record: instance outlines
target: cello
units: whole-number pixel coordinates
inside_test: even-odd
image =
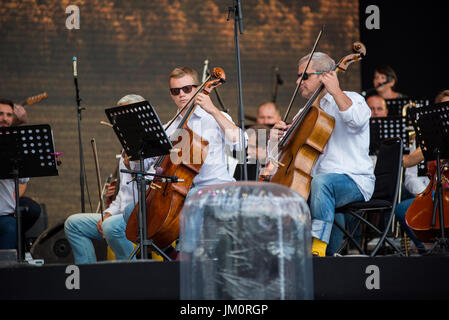
[[[172,183],[154,178],[146,192],[146,204],[147,238],[152,240],[159,248],[163,248],[167,247],[175,240],[179,237],[179,215],[194,178],[199,172],[203,164],[208,151],[208,142],[204,140],[196,134],[188,127],[187,123],[196,106],[192,101],[199,92],[209,94],[211,90],[225,82],[225,74],[222,68],[214,68],[212,73],[200,87],[184,108],[181,109],[165,129],[167,129],[184,109],[189,106],[185,114],[174,133],[182,131],[187,134],[188,139],[184,139],[181,135],[173,142],[175,157],[166,155],[159,157],[154,166],[157,175],[170,176],[176,176],[180,182]],[[138,225],[139,205],[137,204],[128,220],[125,233],[127,238],[134,243],[138,242],[139,227]],[[178,161],[171,161],[174,157]]]
[[[427,165],[430,178],[430,182],[424,191],[417,195],[407,210],[406,215],[406,222],[411,229],[413,229],[416,236],[422,242],[433,242],[439,234],[441,229],[440,222],[440,211],[436,201],[437,175],[437,168],[436,161],[430,161]],[[449,164],[447,161],[440,164],[440,169],[442,188],[442,194],[444,225],[445,234],[449,232]],[[434,223],[432,222],[434,207],[435,206],[436,211]]]
[[[279,151],[277,159],[274,162],[278,168],[269,181],[275,183],[287,186],[299,193],[303,198],[307,200],[310,193],[310,185],[312,178],[311,173],[316,161],[323,151],[334,129],[335,119],[319,108],[321,98],[325,95],[324,84],[320,85],[298,115],[293,121],[290,127],[276,146]],[[366,54],[366,47],[360,42],[354,42],[352,48],[354,53],[343,57],[334,67],[331,71],[342,72],[346,71],[351,63],[361,60]]]

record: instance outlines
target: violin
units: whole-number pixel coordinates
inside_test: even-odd
[[[325,95],[324,84],[321,84],[303,108],[301,112],[293,121],[291,125],[277,145],[279,151],[279,155],[274,163],[278,168],[271,178],[270,182],[276,183],[287,186],[299,193],[303,198],[307,200],[310,192],[310,185],[312,178],[311,173],[315,163],[330,138],[334,128],[335,123],[335,119],[324,111],[320,109],[320,100]],[[332,71],[343,72],[354,62],[361,60],[366,54],[366,47],[360,42],[355,42],[352,49],[354,53],[346,56],[341,59],[339,63],[335,65]]]
[[[437,173],[437,168],[436,161],[430,161],[427,164],[430,181],[427,187],[422,193],[418,194],[409,207],[406,213],[406,222],[411,229],[413,229],[416,236],[421,242],[433,242],[440,233],[441,229],[440,222],[440,211],[436,201]],[[445,161],[440,164],[440,171],[442,186],[442,196],[443,208],[444,226],[445,232],[449,232],[449,163]],[[435,223],[432,222],[434,207],[436,205]]]
[[[184,134],[177,137],[173,143],[175,156],[165,155],[158,158],[154,166],[157,175],[178,177],[178,182],[174,183],[156,179],[152,182],[146,192],[146,206],[147,238],[152,240],[160,249],[168,246],[179,237],[179,215],[184,203],[185,198],[191,188],[193,180],[200,170],[203,164],[208,151],[208,142],[192,131],[187,125],[188,121],[196,106],[193,100],[198,93],[208,94],[216,87],[225,82],[225,74],[222,68],[214,68],[212,73],[200,87],[195,94],[168,124],[166,130],[172,125],[177,116],[187,109],[175,132],[182,130],[189,135],[189,139],[183,139]],[[137,204],[128,220],[125,233],[127,238],[131,241],[137,243],[139,232],[138,223],[139,205]]]

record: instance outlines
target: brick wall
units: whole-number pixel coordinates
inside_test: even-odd
[[[211,67],[220,66],[226,71],[227,82],[218,89],[233,119],[238,122],[237,97],[237,79],[235,59],[233,18],[227,21],[227,8],[233,1],[214,0],[204,1],[193,0],[125,1],[60,1],[42,0],[8,1],[0,0],[0,96],[20,102],[29,96],[45,91],[49,94],[48,99],[27,108],[31,124],[48,123],[53,127],[56,150],[64,153],[58,177],[34,178],[29,184],[27,195],[47,205],[50,226],[80,210],[79,161],[75,93],[72,71],[72,56],[78,57],[78,79],[82,104],[88,108],[83,112],[82,131],[88,184],[93,206],[97,205],[96,179],[90,139],[95,138],[99,149],[102,179],[114,171],[120,146],[112,130],[98,123],[106,119],[104,108],[114,106],[118,99],[127,93],[137,93],[148,99],[157,109],[162,120],[166,122],[175,111],[167,91],[167,76],[175,66],[189,65],[201,73],[204,60],[209,59]],[[359,39],[358,20],[358,1],[306,0],[242,0],[244,33],[240,35],[243,99],[246,114],[255,115],[258,104],[271,99],[273,80],[273,66],[278,66],[284,83],[278,90],[277,103],[283,115],[294,90],[297,72],[296,65],[298,58],[309,53],[322,25],[327,25],[317,50],[327,52],[337,61],[350,52],[352,42]],[[354,64],[347,73],[340,77],[342,87],[346,90],[360,91],[360,64]],[[72,3],[80,8],[80,30],[67,30],[65,8]],[[300,106],[304,101],[298,97],[296,105]]]

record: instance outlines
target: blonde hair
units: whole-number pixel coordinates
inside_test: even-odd
[[[193,80],[195,85],[199,85],[200,84],[198,74],[196,71],[191,68],[187,67],[177,67],[171,72],[169,77],[169,81],[173,78],[178,79],[183,77],[187,75],[191,76]]]

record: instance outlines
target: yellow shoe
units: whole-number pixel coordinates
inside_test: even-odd
[[[316,238],[313,238],[312,249],[312,255],[321,257],[325,257],[326,255],[326,253],[327,243],[320,240]]]

